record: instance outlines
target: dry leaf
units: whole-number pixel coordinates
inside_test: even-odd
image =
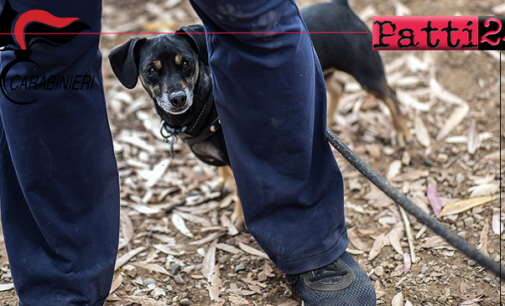
[[[14,285],[13,283],[10,283],[6,284],[0,284],[0,292],[5,291],[11,290],[14,289]]]
[[[432,93],[438,98],[443,101],[451,104],[460,105],[464,105],[468,106],[465,101],[444,89],[438,82],[435,78],[435,68],[431,68],[430,71],[430,76],[429,85],[431,92]]]
[[[466,293],[470,288],[471,290],[471,286],[467,284],[464,280],[465,279],[461,279],[460,288],[459,287],[461,295],[466,295]]]
[[[202,272],[205,278],[209,281],[211,280],[211,273],[213,273],[215,267],[216,255],[216,248],[217,240],[215,240],[209,247],[209,248],[206,253],[202,264]]]
[[[130,251],[118,258],[116,262],[115,269],[116,270],[123,266],[125,264],[132,258],[141,252],[145,250],[145,247],[139,247],[135,249]]]
[[[460,304],[458,305],[461,306],[479,306],[478,303],[483,300],[480,298],[477,298],[469,300],[463,302]]]
[[[157,207],[153,207],[145,205],[137,204],[131,204],[130,207],[134,209],[138,212],[145,215],[151,215],[158,214],[162,212],[162,209]]]
[[[443,249],[454,250],[454,247],[450,246],[442,237],[438,236],[431,236],[433,237],[426,238],[426,240],[423,244],[418,247],[420,248],[424,248]]]
[[[479,244],[477,248],[481,251],[484,255],[489,256],[487,249],[488,247],[488,238],[489,230],[490,228],[489,223],[486,222],[482,229],[479,241]]]
[[[419,115],[416,115],[414,122],[415,136],[419,143],[420,144],[424,147],[429,147],[431,143],[431,139],[429,135],[429,133],[422,119]]]
[[[244,251],[250,254],[268,259],[269,259],[268,255],[265,253],[247,245],[243,243],[239,243],[239,247]]]
[[[209,227],[212,225],[210,221],[207,218],[194,215],[195,214],[190,214],[178,211],[177,210],[177,215],[178,215],[187,221],[189,221],[193,223],[199,224],[205,227]]]
[[[118,274],[118,275],[114,280],[112,283],[111,288],[109,292],[109,294],[111,294],[121,285],[123,278],[121,274]]]
[[[189,244],[192,245],[202,245],[214,240],[224,235],[226,233],[222,232],[218,232],[211,234],[204,238],[197,241],[190,242]]]
[[[404,268],[403,272],[405,276],[409,271],[412,263],[410,254],[406,252],[406,253],[403,254],[404,262]]]
[[[153,247],[165,254],[170,255],[179,256],[185,253],[183,252],[177,252],[170,249],[169,245],[155,244]]]
[[[221,243],[218,243],[216,246],[217,248],[233,254],[236,254],[243,253],[243,251],[234,247],[233,246]]]
[[[469,192],[471,192],[470,197],[474,197],[487,196],[492,195],[498,193],[499,189],[499,183],[498,182],[494,183],[482,184],[477,186],[473,186],[468,189]]]
[[[400,254],[404,254],[401,247],[400,240],[402,238],[404,233],[403,226],[399,227],[395,226],[390,232],[388,235],[389,239],[389,241],[394,250]]]
[[[441,209],[441,204],[436,187],[432,185],[428,185],[427,192],[427,196],[432,208],[434,213],[436,217],[439,217],[442,207]]]
[[[469,108],[468,104],[465,103],[460,106],[457,107],[451,114],[449,118],[445,123],[443,127],[442,127],[437,135],[436,140],[440,141],[446,137],[453,129],[461,123],[461,122],[466,116],[468,114]]]
[[[222,281],[217,274],[213,273],[210,278],[210,286],[208,286],[209,298],[210,296],[211,301],[220,301],[219,296],[221,291],[222,285]]]
[[[460,213],[466,211],[475,207],[483,205],[494,200],[494,196],[485,196],[483,197],[477,197],[459,201],[450,204],[444,207],[440,213],[439,217],[443,216],[459,214]]]
[[[492,217],[492,228],[494,233],[498,235],[499,235],[503,232],[504,228],[504,226],[500,219],[500,214],[498,213],[494,213]]]
[[[124,240],[123,240],[118,248],[119,249],[129,244],[134,235],[134,229],[133,224],[127,213],[122,209],[120,211],[121,232]]]
[[[185,223],[183,218],[179,215],[177,213],[173,213],[172,216],[172,222],[178,231],[182,233],[184,235],[190,238],[193,238],[194,236],[191,232],[187,227]]]
[[[129,264],[136,267],[141,268],[166,275],[170,275],[170,273],[163,267],[157,264],[150,264],[135,262]]]
[[[273,270],[271,266],[266,262],[265,262],[263,267],[263,271],[267,277],[275,277],[275,273],[274,275]]]
[[[380,252],[384,244],[385,236],[384,232],[383,234],[382,232],[376,239],[369,254],[368,260],[371,260],[375,258]]]
[[[403,294],[400,292],[394,296],[391,303],[392,306],[404,306],[404,301]]]
[[[401,171],[402,164],[400,160],[395,160],[390,164],[389,169],[386,176],[387,180],[390,180],[395,177],[399,175]]]
[[[477,150],[480,146],[480,140],[478,128],[475,120],[472,120],[468,131],[468,135],[467,150],[469,154],[473,155]]]

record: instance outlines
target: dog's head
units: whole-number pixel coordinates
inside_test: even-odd
[[[115,75],[124,86],[130,89],[134,88],[139,78],[145,89],[160,109],[172,115],[179,115],[184,113],[193,105],[193,91],[198,79],[201,65],[208,65],[208,55],[205,38],[203,25],[192,25],[180,28],[177,33],[157,36],[149,39],[143,38],[134,38],[113,50],[109,56],[110,64]]]

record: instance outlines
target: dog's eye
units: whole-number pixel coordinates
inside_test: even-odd
[[[151,76],[155,74],[156,74],[156,69],[152,67],[151,67],[147,69],[146,72],[147,75]]]
[[[182,65],[183,68],[188,68],[192,66],[192,62],[188,61],[184,61]]]

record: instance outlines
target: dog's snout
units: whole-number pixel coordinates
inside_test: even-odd
[[[178,91],[178,92],[171,93],[169,97],[171,103],[175,106],[183,106],[186,102],[187,97],[186,93],[182,91]]]

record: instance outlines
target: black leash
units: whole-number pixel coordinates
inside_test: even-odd
[[[403,207],[407,212],[415,217],[429,228],[435,233],[443,238],[450,244],[468,257],[474,260],[483,267],[491,272],[503,280],[505,280],[505,269],[498,263],[483,254],[465,240],[458,236],[435,219],[427,214],[404,195],[392,186],[343,143],[331,130],[327,128],[327,137],[330,144],[341,153],[341,155],[361,173],[396,203]]]

